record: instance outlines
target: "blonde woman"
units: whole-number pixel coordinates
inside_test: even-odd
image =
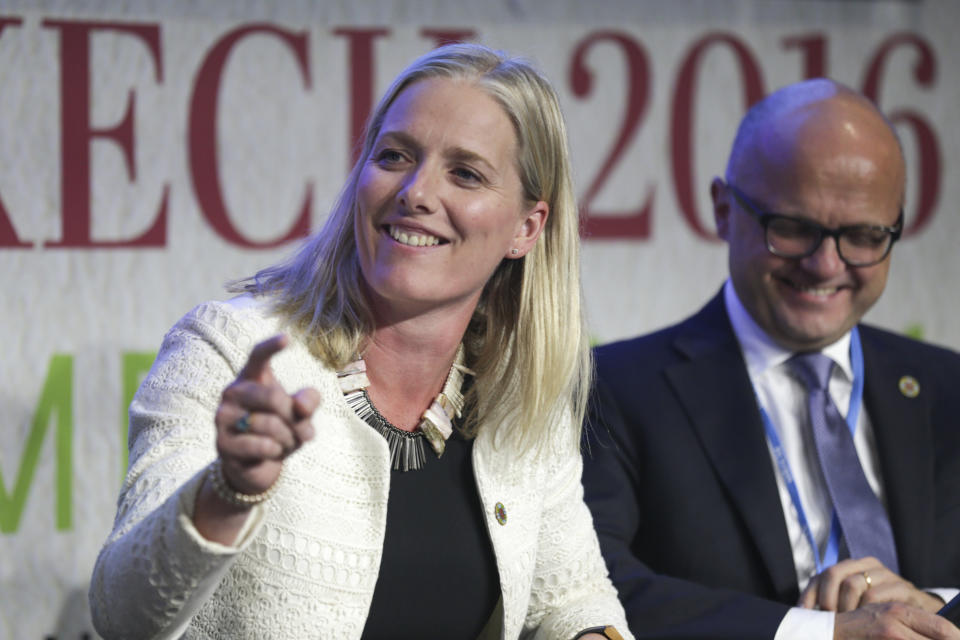
[[[103,636],[217,638],[474,638],[484,634],[511,639],[534,631],[537,638],[618,637],[627,631],[622,610],[606,574],[580,484],[579,431],[589,379],[589,360],[580,303],[577,212],[571,186],[565,128],[553,89],[529,65],[477,45],[452,45],[432,51],[400,74],[372,114],[361,155],[325,225],[288,262],[264,270],[237,286],[243,296],[199,306],[169,331],[153,368],[131,405],[131,461],[112,532],[97,562],[89,595],[97,629]]]

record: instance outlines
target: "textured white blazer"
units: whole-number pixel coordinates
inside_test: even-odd
[[[115,524],[96,562],[90,589],[90,601],[96,630],[106,638],[360,638],[368,612],[381,559],[390,481],[389,454],[386,441],[348,408],[332,373],[295,340],[270,361],[277,380],[290,392],[312,385],[324,398],[313,418],[317,436],[288,458],[282,483],[272,500],[254,508],[233,547],[206,541],[191,524],[193,504],[205,467],[215,456],[213,416],[223,389],[233,381],[256,343],[281,331],[278,321],[264,312],[263,304],[245,295],[226,303],[214,302],[196,307],[168,332],[153,368],[130,405],[130,466],[120,494]],[[506,447],[494,448],[491,429],[482,427],[473,449],[475,478],[500,577],[503,609],[502,637],[571,638],[588,627],[612,624],[627,637],[626,621],[602,560],[590,516],[582,500],[580,456],[575,451],[561,451],[569,424],[558,424],[555,451],[520,457]],[[495,504],[505,505],[506,523],[497,523]]]

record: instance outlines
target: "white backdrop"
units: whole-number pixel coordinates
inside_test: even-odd
[[[402,67],[445,37],[470,39],[525,55],[554,80],[568,120],[579,196],[588,220],[583,269],[592,332],[599,342],[646,332],[689,315],[719,288],[725,274],[725,246],[714,240],[707,189],[711,176],[722,173],[735,128],[749,100],[805,76],[828,75],[872,94],[897,122],[910,163],[907,220],[911,232],[896,248],[888,292],[868,317],[869,321],[960,348],[954,278],[960,275],[960,221],[953,206],[960,196],[960,77],[954,65],[960,58],[960,4],[947,0],[902,2],[712,0],[634,1],[518,0],[483,3],[460,1],[232,2],[89,2],[0,0],[0,272],[3,300],[0,335],[7,337],[0,366],[0,639],[94,637],[86,609],[86,585],[94,557],[110,527],[125,462],[126,404],[168,327],[199,301],[225,297],[222,283],[275,261],[291,249],[290,240],[320,225],[350,165],[353,135],[372,101]]]

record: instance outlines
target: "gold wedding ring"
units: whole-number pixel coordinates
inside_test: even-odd
[[[862,572],[863,577],[866,583],[866,588],[869,589],[872,587],[872,580],[868,572],[864,571],[865,572]]]

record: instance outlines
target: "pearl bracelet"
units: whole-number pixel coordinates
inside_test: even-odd
[[[283,469],[275,482],[264,492],[257,494],[245,494],[232,489],[227,482],[223,472],[221,459],[217,458],[208,467],[208,477],[216,495],[227,503],[237,506],[248,507],[262,503],[268,500],[276,493],[283,475]]]

